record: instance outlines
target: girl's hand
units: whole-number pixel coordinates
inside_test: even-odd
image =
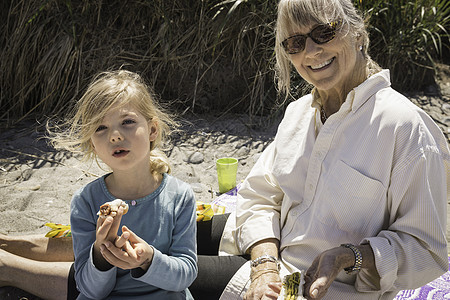
[[[114,242],[118,237],[117,235],[123,213],[123,209],[121,206],[118,210],[117,215],[114,217],[109,216],[105,218],[99,217],[97,221],[96,232],[96,239],[94,243],[93,250],[93,255],[94,265],[100,270],[104,271],[110,269],[112,266],[105,260],[101,254],[101,247],[110,242]]]
[[[244,297],[244,300],[263,299],[271,299],[276,300],[281,290],[281,280],[279,274],[275,272],[270,272],[259,276],[252,281],[250,286]]]
[[[108,242],[101,248],[103,257],[111,264],[123,269],[131,269],[140,268],[145,271],[148,269],[152,261],[154,252],[151,246],[124,225],[122,229],[123,234],[114,242]]]
[[[118,210],[117,215],[114,217],[109,216],[105,218],[101,217],[100,216],[97,220],[96,235],[96,239],[95,243],[99,246],[106,243],[108,241],[114,242],[117,238],[117,235],[123,213],[123,209],[121,206]]]

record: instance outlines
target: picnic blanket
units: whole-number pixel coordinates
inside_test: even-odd
[[[420,288],[413,290],[404,290],[398,293],[394,300],[435,300],[450,299],[450,270],[440,277]],[[449,264],[450,262],[450,256],[449,258]]]

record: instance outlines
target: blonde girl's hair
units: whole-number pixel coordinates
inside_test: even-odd
[[[144,116],[147,121],[154,121],[157,127],[157,138],[150,143],[150,168],[153,173],[170,173],[171,169],[167,157],[162,150],[164,140],[179,126],[155,101],[155,96],[150,88],[138,74],[124,70],[102,72],[95,77],[75,107],[68,120],[61,126],[47,126],[50,143],[57,149],[62,149],[77,153],[82,153],[84,160],[98,160],[91,142],[91,138],[107,113],[111,108],[130,104],[134,107]]]
[[[278,7],[278,12],[276,28],[276,43],[275,47],[276,61],[276,77],[279,91],[288,95],[290,88],[290,79],[292,68],[289,55],[280,44],[299,28],[309,26],[312,24],[326,24],[339,21],[342,26],[338,27],[342,30],[346,30],[345,34],[350,34],[360,41],[368,69],[370,75],[381,70],[377,63],[372,60],[368,54],[369,42],[369,38],[365,22],[354,6],[351,0],[280,0]]]

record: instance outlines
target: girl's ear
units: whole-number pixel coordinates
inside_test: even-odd
[[[92,143],[92,139],[89,140],[91,141],[89,141],[92,148],[92,150],[96,155],[96,149],[93,142]]]
[[[157,121],[151,121],[148,123],[149,127],[149,140],[151,141],[155,141],[158,135],[158,125]]]

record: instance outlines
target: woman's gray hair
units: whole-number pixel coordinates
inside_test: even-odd
[[[351,0],[280,0],[278,7],[278,13],[276,29],[276,43],[275,47],[276,57],[276,77],[279,91],[289,94],[290,86],[290,77],[292,66],[289,56],[280,43],[287,38],[299,28],[310,26],[312,24],[326,24],[337,21],[341,22],[341,30],[346,30],[345,34],[351,34],[361,43],[363,54],[366,59],[367,64],[371,72],[377,71],[381,68],[368,56],[369,38],[365,23],[361,15],[354,6]]]

